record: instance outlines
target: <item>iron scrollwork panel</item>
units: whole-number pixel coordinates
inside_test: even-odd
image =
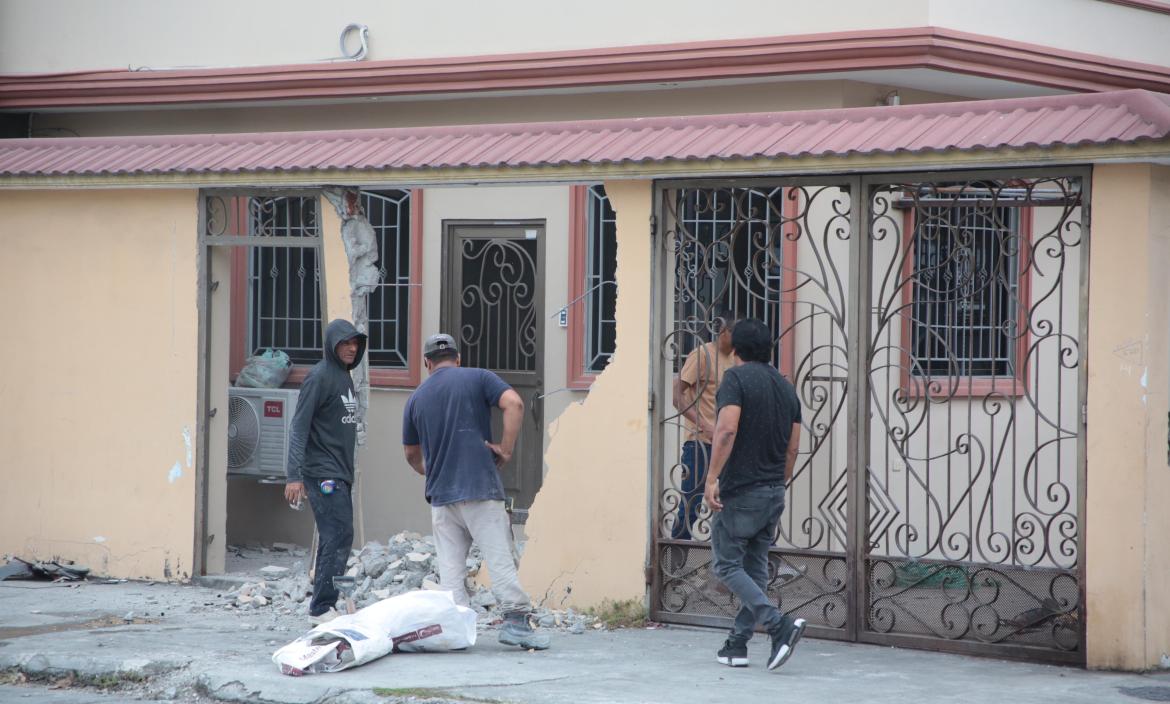
[[[460,239],[461,257],[461,274],[458,304],[460,309],[459,346],[465,365],[499,371],[532,372],[537,368],[536,272],[537,240],[468,237]]]
[[[712,516],[700,499],[710,448],[688,417],[700,412],[702,394],[714,394],[724,363],[713,344],[719,335],[721,308],[765,321],[774,334],[773,363],[794,383],[803,407],[801,450],[770,560],[769,592],[787,610],[828,628],[845,628],[847,618],[846,523],[845,396],[848,386],[846,323],[851,200],[847,191],[835,186],[730,186],[663,190],[663,254],[673,291],[667,292],[670,309],[666,335],[660,343],[661,364],[670,384],[694,354],[698,373],[689,403],[675,398],[660,428],[665,447],[656,518],[662,610],[684,616],[731,617],[738,606],[709,572],[709,546]]]
[[[1078,568],[1078,474],[1081,425],[1079,389],[1082,243],[1081,190],[1077,178],[1048,177],[897,183],[876,187],[871,194],[870,243],[873,254],[872,327],[868,353],[871,408],[867,552],[868,616],[867,631],[1072,651],[1079,647],[1081,632]]]

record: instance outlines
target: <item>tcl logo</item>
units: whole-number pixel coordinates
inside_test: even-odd
[[[283,417],[283,401],[273,400],[264,402],[264,417],[277,418]]]

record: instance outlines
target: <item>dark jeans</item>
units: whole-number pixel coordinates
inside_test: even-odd
[[[776,606],[769,602],[766,592],[768,580],[768,553],[774,532],[784,508],[784,487],[780,485],[751,487],[729,498],[722,498],[724,507],[715,517],[712,536],[714,571],[717,576],[740,601],[741,607],[735,619],[731,635],[746,640],[750,639],[757,623],[771,634],[791,625],[794,619],[781,613]]]
[[[333,577],[344,574],[353,543],[353,514],[349,483],[335,479],[336,487],[331,494],[322,494],[319,479],[305,477],[304,483],[318,531],[318,548],[316,558],[312,598],[310,603],[309,614],[315,616],[327,612],[337,601],[338,591],[333,584]]]
[[[692,440],[683,443],[681,461],[688,471],[681,484],[682,498],[678,510],[678,518],[672,533],[672,538],[682,540],[692,540],[690,529],[696,518],[703,499],[708,462],[711,454],[711,445],[700,441]]]

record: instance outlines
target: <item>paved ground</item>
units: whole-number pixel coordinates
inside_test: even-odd
[[[0,582],[0,677],[0,702],[84,704],[145,700],[268,702],[513,702],[517,704],[798,701],[891,703],[997,701],[1071,704],[1144,701],[1125,693],[1126,687],[1170,694],[1170,675],[1119,674],[806,639],[786,666],[771,674],[761,666],[766,646],[762,637],[753,642],[753,667],[733,670],[716,664],[712,655],[722,636],[710,630],[674,628],[557,635],[552,650],[533,654],[498,645],[490,632],[470,651],[445,654],[397,654],[346,672],[294,678],[282,676],[270,660],[271,652],[304,630],[302,619],[262,610],[241,613],[225,611],[215,590],[192,586],[135,583],[85,584],[76,588],[27,582]]]

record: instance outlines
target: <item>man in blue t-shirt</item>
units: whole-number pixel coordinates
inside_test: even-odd
[[[412,468],[425,478],[425,496],[431,511],[442,588],[452,592],[457,604],[468,606],[466,559],[473,540],[479,546],[492,579],[492,589],[505,620],[498,637],[501,643],[532,649],[549,648],[549,637],[535,633],[529,621],[532,602],[519,583],[513,548],[510,519],[504,507],[505,494],[498,470],[511,459],[525,409],[520,395],[490,370],[463,367],[453,337],[437,333],[424,342],[424,359],[429,376],[408,399],[404,413],[402,434],[405,456]],[[495,406],[503,411],[503,432],[499,444],[491,442],[491,409]]]

